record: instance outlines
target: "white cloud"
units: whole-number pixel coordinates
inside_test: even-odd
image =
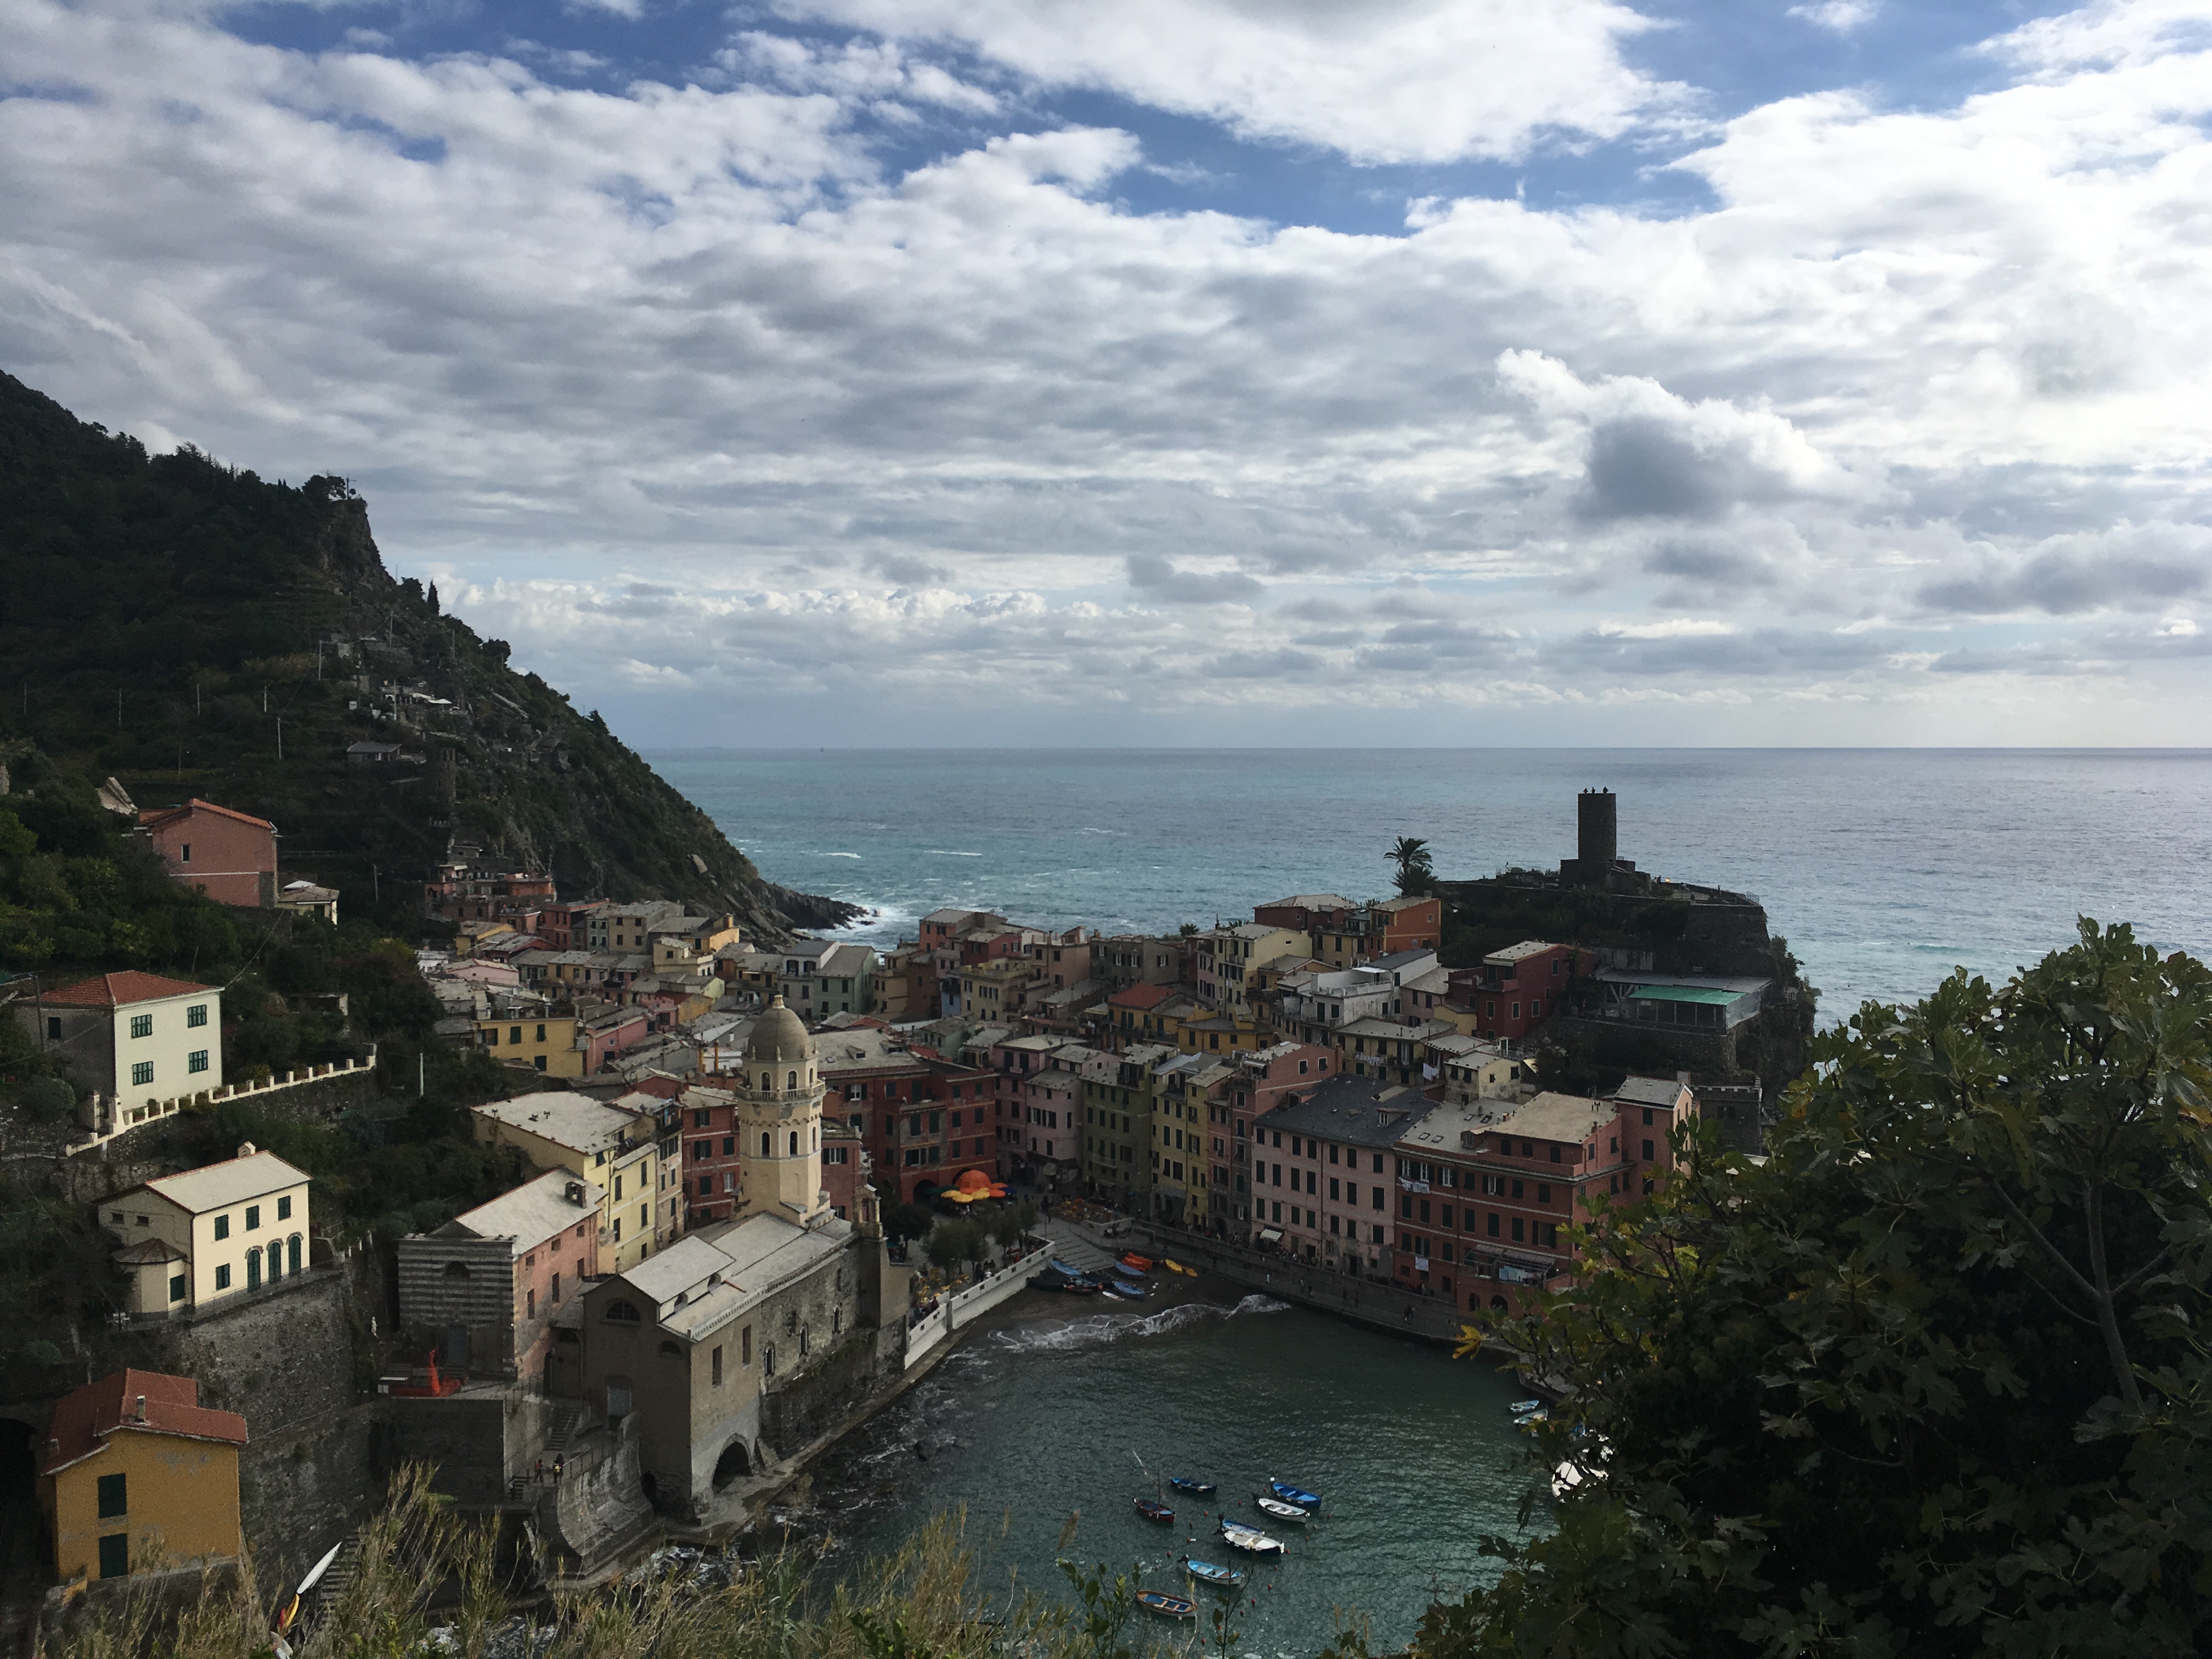
[[[1290,0],[782,0],[787,17],[833,20],[895,40],[956,44],[1048,85],[1100,88],[1157,107],[1218,119],[1245,136],[1321,145],[1366,162],[1522,157],[1549,133],[1610,138],[1678,97],[1680,89],[1656,85],[1623,61],[1621,43],[1651,26],[1632,8],[1607,0],[1364,0],[1355,6]]]
[[[1837,94],[1793,99],[1747,113],[1681,166],[1711,185],[1714,205],[1668,218],[1482,199],[1426,201],[1399,236],[1355,235],[1206,212],[1136,214],[1112,197],[1148,156],[1128,132],[1072,125],[990,137],[890,178],[860,127],[883,108],[981,110],[1006,84],[923,58],[912,40],[734,47],[723,83],[587,92],[493,56],[412,64],[368,49],[313,56],[245,44],[192,20],[0,0],[13,82],[82,91],[0,100],[0,362],[93,419],[151,436],[174,432],[271,476],[340,470],[368,489],[384,547],[567,683],[659,697],[680,730],[723,708],[684,698],[810,684],[852,708],[1193,708],[1279,721],[1317,696],[1333,711],[1523,706],[1561,712],[1650,696],[1826,706],[1907,701],[1989,708],[2033,677],[2193,686],[2206,656],[2172,625],[2206,594],[2212,303],[2201,204],[2212,198],[2212,72],[2155,7],[2026,29],[1994,56],[2020,79],[1949,110],[1894,112]]]
[[[1872,21],[1881,9],[1881,0],[1815,0],[1814,3],[1794,5],[1788,9],[1788,15],[1840,34],[1848,34]]]

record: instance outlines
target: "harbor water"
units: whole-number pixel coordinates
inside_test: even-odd
[[[1018,921],[1135,931],[1249,917],[1252,903],[1305,890],[1369,898],[1391,890],[1385,852],[1400,835],[1427,839],[1440,877],[1482,877],[1508,866],[1553,867],[1573,851],[1577,790],[1609,787],[1620,795],[1620,854],[1655,873],[1757,894],[1820,990],[1823,1018],[1846,1016],[1864,998],[1917,999],[1958,963],[1998,980],[2071,939],[2076,914],[2134,923],[2152,943],[2204,953],[2212,937],[2212,750],[1298,750],[693,751],[653,756],[664,775],[710,815],[772,881],[863,904],[879,913],[851,935],[882,945],[915,936],[918,916],[942,904],[995,908]]]
[[[1209,1589],[1195,1592],[1203,1620],[1216,1605],[1231,1605],[1241,1653],[1311,1656],[1333,1636],[1340,1613],[1365,1617],[1375,1651],[1401,1648],[1434,1596],[1455,1595],[1498,1571],[1478,1549],[1483,1534],[1514,1534],[1520,1498],[1534,1475],[1508,1410],[1514,1385],[1487,1364],[1452,1359],[1444,1349],[1360,1329],[1206,1278],[1189,1301],[1164,1310],[1027,1293],[1012,1308],[1027,1321],[972,1334],[925,1379],[815,1462],[803,1525],[836,1540],[820,1571],[832,1577],[890,1549],[933,1515],[961,1513],[980,1584],[1003,1598],[1010,1580],[1060,1601],[1069,1589],[1054,1562],[1068,1516],[1078,1515],[1071,1558],[1116,1572],[1135,1569],[1140,1586],[1189,1594],[1177,1560],[1185,1554],[1248,1570],[1247,1589],[1231,1602]],[[1272,1476],[1304,1486],[1324,1498],[1319,1516],[1304,1528],[1268,1520],[1249,1501]],[[1287,1556],[1272,1562],[1236,1554],[1219,1542],[1217,1517],[1223,1511],[1285,1540]],[[1172,1528],[1139,1516],[1133,1500],[1164,1495],[1177,1512]],[[1163,1486],[1176,1474],[1218,1482],[1218,1497],[1195,1499]]]

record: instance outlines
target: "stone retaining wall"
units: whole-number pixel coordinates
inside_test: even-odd
[[[1101,1248],[1116,1254],[1133,1249],[1142,1255],[1172,1258],[1186,1265],[1216,1273],[1252,1291],[1349,1319],[1382,1332],[1437,1342],[1455,1342],[1472,1316],[1447,1297],[1413,1295],[1390,1284],[1297,1263],[1291,1259],[1137,1221],[1129,1233],[1109,1242],[1097,1230],[1086,1227],[1082,1231]]]

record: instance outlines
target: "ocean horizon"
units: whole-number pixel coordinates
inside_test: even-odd
[[[1439,877],[1465,879],[1572,856],[1576,793],[1609,787],[1620,796],[1620,855],[1655,873],[1755,894],[1820,992],[1823,1022],[1844,1017],[1863,1000],[1904,1000],[1923,995],[1956,965],[1997,980],[2071,939],[2076,915],[2133,922],[2148,942],[2203,955],[2212,945],[2212,896],[2201,876],[2212,857],[2212,749],[1373,747],[1317,749],[1148,746],[1038,748],[653,748],[646,756],[744,849],[769,880],[863,905],[871,914],[840,934],[884,946],[914,936],[919,916],[943,905],[994,909],[1022,922],[1143,932],[1249,916],[1251,905],[1294,891],[1333,890],[1366,899],[1391,890],[1387,848],[1402,834],[1429,841]]]

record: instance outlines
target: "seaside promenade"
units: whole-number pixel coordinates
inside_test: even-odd
[[[1455,1345],[1469,1317],[1447,1298],[1409,1295],[1387,1283],[1315,1268],[1280,1256],[1133,1218],[1126,1223],[1127,1230],[1109,1238],[1100,1225],[1054,1217],[1044,1230],[1056,1243],[1077,1239],[1099,1255],[1096,1263],[1072,1255],[1073,1266],[1101,1267],[1129,1249],[1156,1259],[1165,1257],[1227,1279],[1247,1289],[1348,1319],[1380,1332]]]

